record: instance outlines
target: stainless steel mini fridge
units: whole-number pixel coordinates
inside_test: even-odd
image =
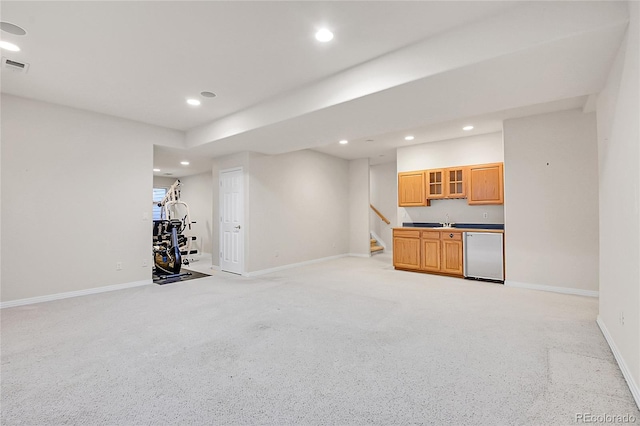
[[[473,278],[504,282],[503,247],[503,233],[475,232],[464,232],[464,253],[463,257],[464,261],[464,276],[468,278]]]

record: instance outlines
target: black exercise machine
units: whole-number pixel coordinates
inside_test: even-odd
[[[154,220],[153,231],[153,237],[154,243],[153,247],[154,261],[154,274],[161,280],[191,275],[191,273],[180,273],[183,262],[188,266],[188,259],[183,261],[180,247],[179,236],[183,222],[180,220]]]

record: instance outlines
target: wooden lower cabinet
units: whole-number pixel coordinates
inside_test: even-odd
[[[421,264],[419,231],[410,231],[403,233],[398,233],[399,235],[394,230],[393,247],[393,258],[395,267],[403,269],[420,269]]]
[[[433,232],[427,233],[423,232],[423,237],[421,240],[421,269],[426,271],[439,272],[441,267],[441,249],[440,232]]]
[[[447,239],[448,235],[442,239],[442,258],[443,260],[441,268],[441,272],[456,275],[463,275],[463,267],[462,258],[463,254],[462,245],[462,241],[460,240]]]
[[[394,231],[394,268],[459,276],[463,276],[463,267],[462,232],[453,232],[429,230],[409,230],[399,229]]]

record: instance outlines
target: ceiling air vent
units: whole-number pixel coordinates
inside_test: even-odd
[[[13,72],[23,73],[27,73],[30,64],[14,61],[5,57],[2,57],[2,70],[9,70]]]

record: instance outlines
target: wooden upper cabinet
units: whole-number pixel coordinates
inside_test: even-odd
[[[432,199],[444,199],[467,198],[470,205],[495,204],[504,204],[503,175],[503,162],[470,166],[463,166],[398,173],[398,205],[402,207],[423,206],[429,206]]]
[[[466,172],[465,167],[458,167],[456,168],[434,169],[426,170],[426,177],[427,199],[458,198],[466,198]]]
[[[426,170],[427,190],[427,198],[432,199],[445,198],[445,169],[435,169],[433,170]]]
[[[425,206],[429,205],[426,197],[425,178],[425,171],[414,171],[412,172],[402,172],[398,174],[398,205],[402,207],[421,206]]]
[[[494,163],[472,166],[468,167],[468,192],[467,197],[469,205],[492,204],[504,204],[503,174],[503,163]]]
[[[459,167],[457,168],[449,168],[445,170],[446,182],[446,198],[466,198],[466,167]]]

